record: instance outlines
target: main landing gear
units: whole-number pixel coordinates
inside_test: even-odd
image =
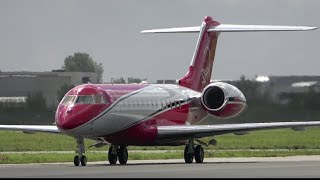
[[[87,159],[85,155],[83,155],[85,152],[84,139],[82,138],[76,138],[77,146],[77,148],[76,153],[79,154],[75,156],[74,159],[74,164],[75,166],[79,166],[81,162],[82,167],[83,166],[86,166],[87,162]]]
[[[126,164],[128,159],[128,151],[126,147],[125,146],[121,146],[111,145],[108,152],[108,160],[110,164],[116,164],[118,160],[119,160],[120,165],[121,164]]]
[[[186,163],[192,163],[194,158],[196,162],[197,163],[203,163],[204,157],[204,151],[201,145],[196,145],[198,146],[194,147],[194,143],[193,139],[189,139],[189,143],[186,146],[184,152],[184,158]]]

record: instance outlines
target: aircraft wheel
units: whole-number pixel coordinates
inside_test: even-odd
[[[193,161],[193,153],[190,153],[188,152],[189,148],[190,145],[186,145],[184,152],[184,158],[186,163],[192,163]]]
[[[114,151],[114,146],[110,146],[108,153],[108,160],[110,164],[116,164],[118,159],[117,156],[117,154],[113,154],[112,152]]]
[[[87,162],[87,159],[85,155],[83,155],[82,157],[81,155],[80,161],[82,166],[86,166]]]
[[[74,164],[75,166],[79,166],[80,162],[80,159],[78,155],[74,156]]]
[[[122,145],[118,151],[118,157],[120,164],[126,164],[128,159],[128,152],[126,147],[122,147]]]
[[[195,159],[196,163],[203,163],[204,157],[204,151],[201,145],[197,145],[195,149],[194,156],[195,154]]]

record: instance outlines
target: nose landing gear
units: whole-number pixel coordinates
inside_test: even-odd
[[[75,166],[79,166],[81,163],[81,166],[86,166],[87,162],[87,159],[85,155],[83,155],[85,152],[84,139],[82,138],[76,138],[77,146],[77,151],[76,149],[75,153],[79,154],[74,157],[74,164]]]

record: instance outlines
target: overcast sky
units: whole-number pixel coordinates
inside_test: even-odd
[[[178,79],[186,73],[197,41],[198,34],[140,34],[141,30],[147,29],[202,25],[201,24],[205,16],[209,15],[221,23],[230,24],[259,24],[320,26],[320,0],[222,0],[218,1],[212,0],[80,0],[0,0],[0,71],[49,71],[60,68],[65,58],[75,52],[86,52],[97,62],[102,62],[104,69],[103,81],[110,81],[110,77],[132,77],[147,78],[152,83],[159,79]],[[320,29],[314,31],[294,32],[222,33],[219,37],[212,79],[238,79],[243,74],[251,79],[256,75],[320,75]]]

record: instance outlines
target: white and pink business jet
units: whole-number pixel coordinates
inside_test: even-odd
[[[292,26],[244,25],[221,24],[210,17],[206,17],[200,26],[176,28],[146,30],[141,33],[200,33],[189,69],[185,76],[180,79],[178,85],[160,84],[82,84],[68,91],[57,107],[55,118],[55,126],[21,125],[1,125],[0,129],[34,132],[62,133],[75,138],[77,143],[77,154],[74,158],[74,166],[85,166],[87,162],[85,154],[84,138],[97,140],[96,148],[110,143],[108,158],[110,164],[116,164],[118,160],[120,164],[126,164],[128,159],[127,146],[154,146],[185,145],[184,158],[186,163],[192,163],[194,158],[197,163],[202,163],[204,159],[204,153],[202,145],[215,144],[214,138],[207,144],[199,140],[200,138],[231,133],[240,133],[248,131],[291,127],[312,126],[320,126],[320,121],[298,122],[245,123],[233,124],[203,125],[202,121],[208,117],[229,118],[239,115],[246,107],[246,99],[242,92],[232,85],[222,82],[210,82],[218,35],[222,32],[244,32],[267,31],[301,31],[318,29],[316,27]]]

